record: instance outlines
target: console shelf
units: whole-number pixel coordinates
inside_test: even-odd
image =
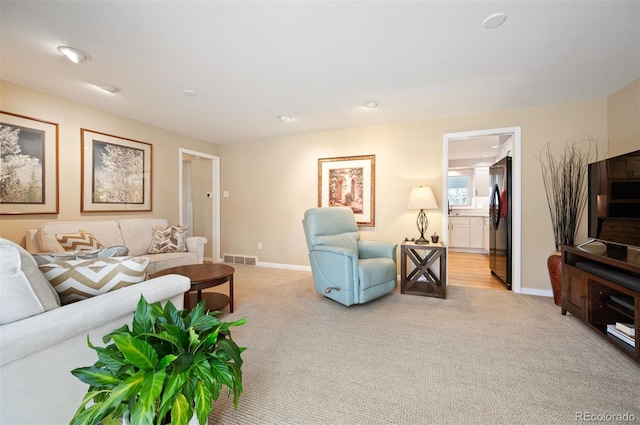
[[[562,246],[563,271],[562,276],[562,314],[566,315],[567,311],[590,327],[622,352],[632,358],[635,362],[640,363],[640,340],[638,336],[640,325],[640,251],[629,249],[609,249],[605,246],[586,246],[580,247]],[[607,331],[607,326],[617,322],[632,323],[635,329],[635,347],[614,336]]]

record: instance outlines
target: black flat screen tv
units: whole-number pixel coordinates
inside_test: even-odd
[[[623,247],[628,246],[640,249],[640,150],[588,164],[588,237],[602,242],[608,245],[614,245]]]

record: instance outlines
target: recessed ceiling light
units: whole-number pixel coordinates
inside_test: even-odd
[[[82,62],[91,60],[91,56],[84,52],[78,49],[72,47],[66,46],[60,46],[56,49],[65,56],[72,62],[77,64]]]
[[[113,85],[107,84],[100,84],[102,85],[97,85],[97,87],[101,88],[101,89],[110,93],[113,94],[120,92],[122,90],[118,87]]]
[[[184,90],[182,94],[188,97],[196,97],[197,95],[197,93],[195,91],[191,90]]]
[[[504,23],[506,19],[506,14],[504,13],[496,13],[489,16],[484,20],[482,24],[485,29],[494,29],[498,27]]]
[[[279,119],[284,122],[289,122],[293,120],[295,118],[286,115],[283,115],[279,116]]]
[[[496,149],[500,147],[499,145],[492,145],[491,147],[492,149]]]
[[[366,108],[370,109],[374,109],[378,107],[378,106],[377,102],[373,101],[368,101],[365,105]]]

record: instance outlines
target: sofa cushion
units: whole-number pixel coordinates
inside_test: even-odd
[[[374,258],[370,259],[363,259],[359,260],[359,277],[361,289],[365,290],[373,287],[382,284],[395,280],[397,271],[395,262],[389,258]]]
[[[155,226],[152,232],[153,236],[152,241],[148,249],[148,254],[154,254],[176,252],[186,252],[186,237],[188,226]]]
[[[193,252],[182,252],[180,253],[165,253],[149,255],[150,263],[147,270],[149,275],[168,268],[194,264],[198,264],[197,254]]]
[[[71,302],[88,298],[108,292],[145,280],[149,259],[144,257],[112,257],[101,259],[62,261],[41,265],[40,269],[59,294],[62,304],[67,304]]]
[[[142,219],[123,219],[118,221],[119,225],[124,241],[124,245],[128,247],[130,256],[138,256],[147,254],[147,252],[152,242],[153,232],[153,228],[156,226],[168,226],[167,220],[163,219],[144,218]]]
[[[55,235],[66,233],[75,233],[82,229],[90,233],[104,246],[110,247],[115,246],[128,246],[124,241],[117,221],[102,220],[102,221],[49,222],[42,225],[37,233],[38,244],[40,248],[37,252],[61,252],[65,251],[58,241]]]
[[[30,254],[20,246],[6,239],[0,239],[0,249],[2,249],[0,257],[0,307],[0,321],[4,324],[59,307],[60,301],[57,294],[39,270],[36,262]]]

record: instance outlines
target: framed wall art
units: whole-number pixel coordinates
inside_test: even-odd
[[[375,223],[375,155],[367,155],[363,156],[356,156],[329,158],[322,158],[318,160],[318,207],[329,207],[346,206],[351,208],[354,212],[358,226],[374,227]]]
[[[82,128],[81,133],[81,162],[82,166],[81,175],[81,212],[152,211],[152,144],[89,130]]]
[[[58,144],[58,124],[51,122],[7,112],[0,111],[0,215],[23,214],[58,214],[59,207]]]

